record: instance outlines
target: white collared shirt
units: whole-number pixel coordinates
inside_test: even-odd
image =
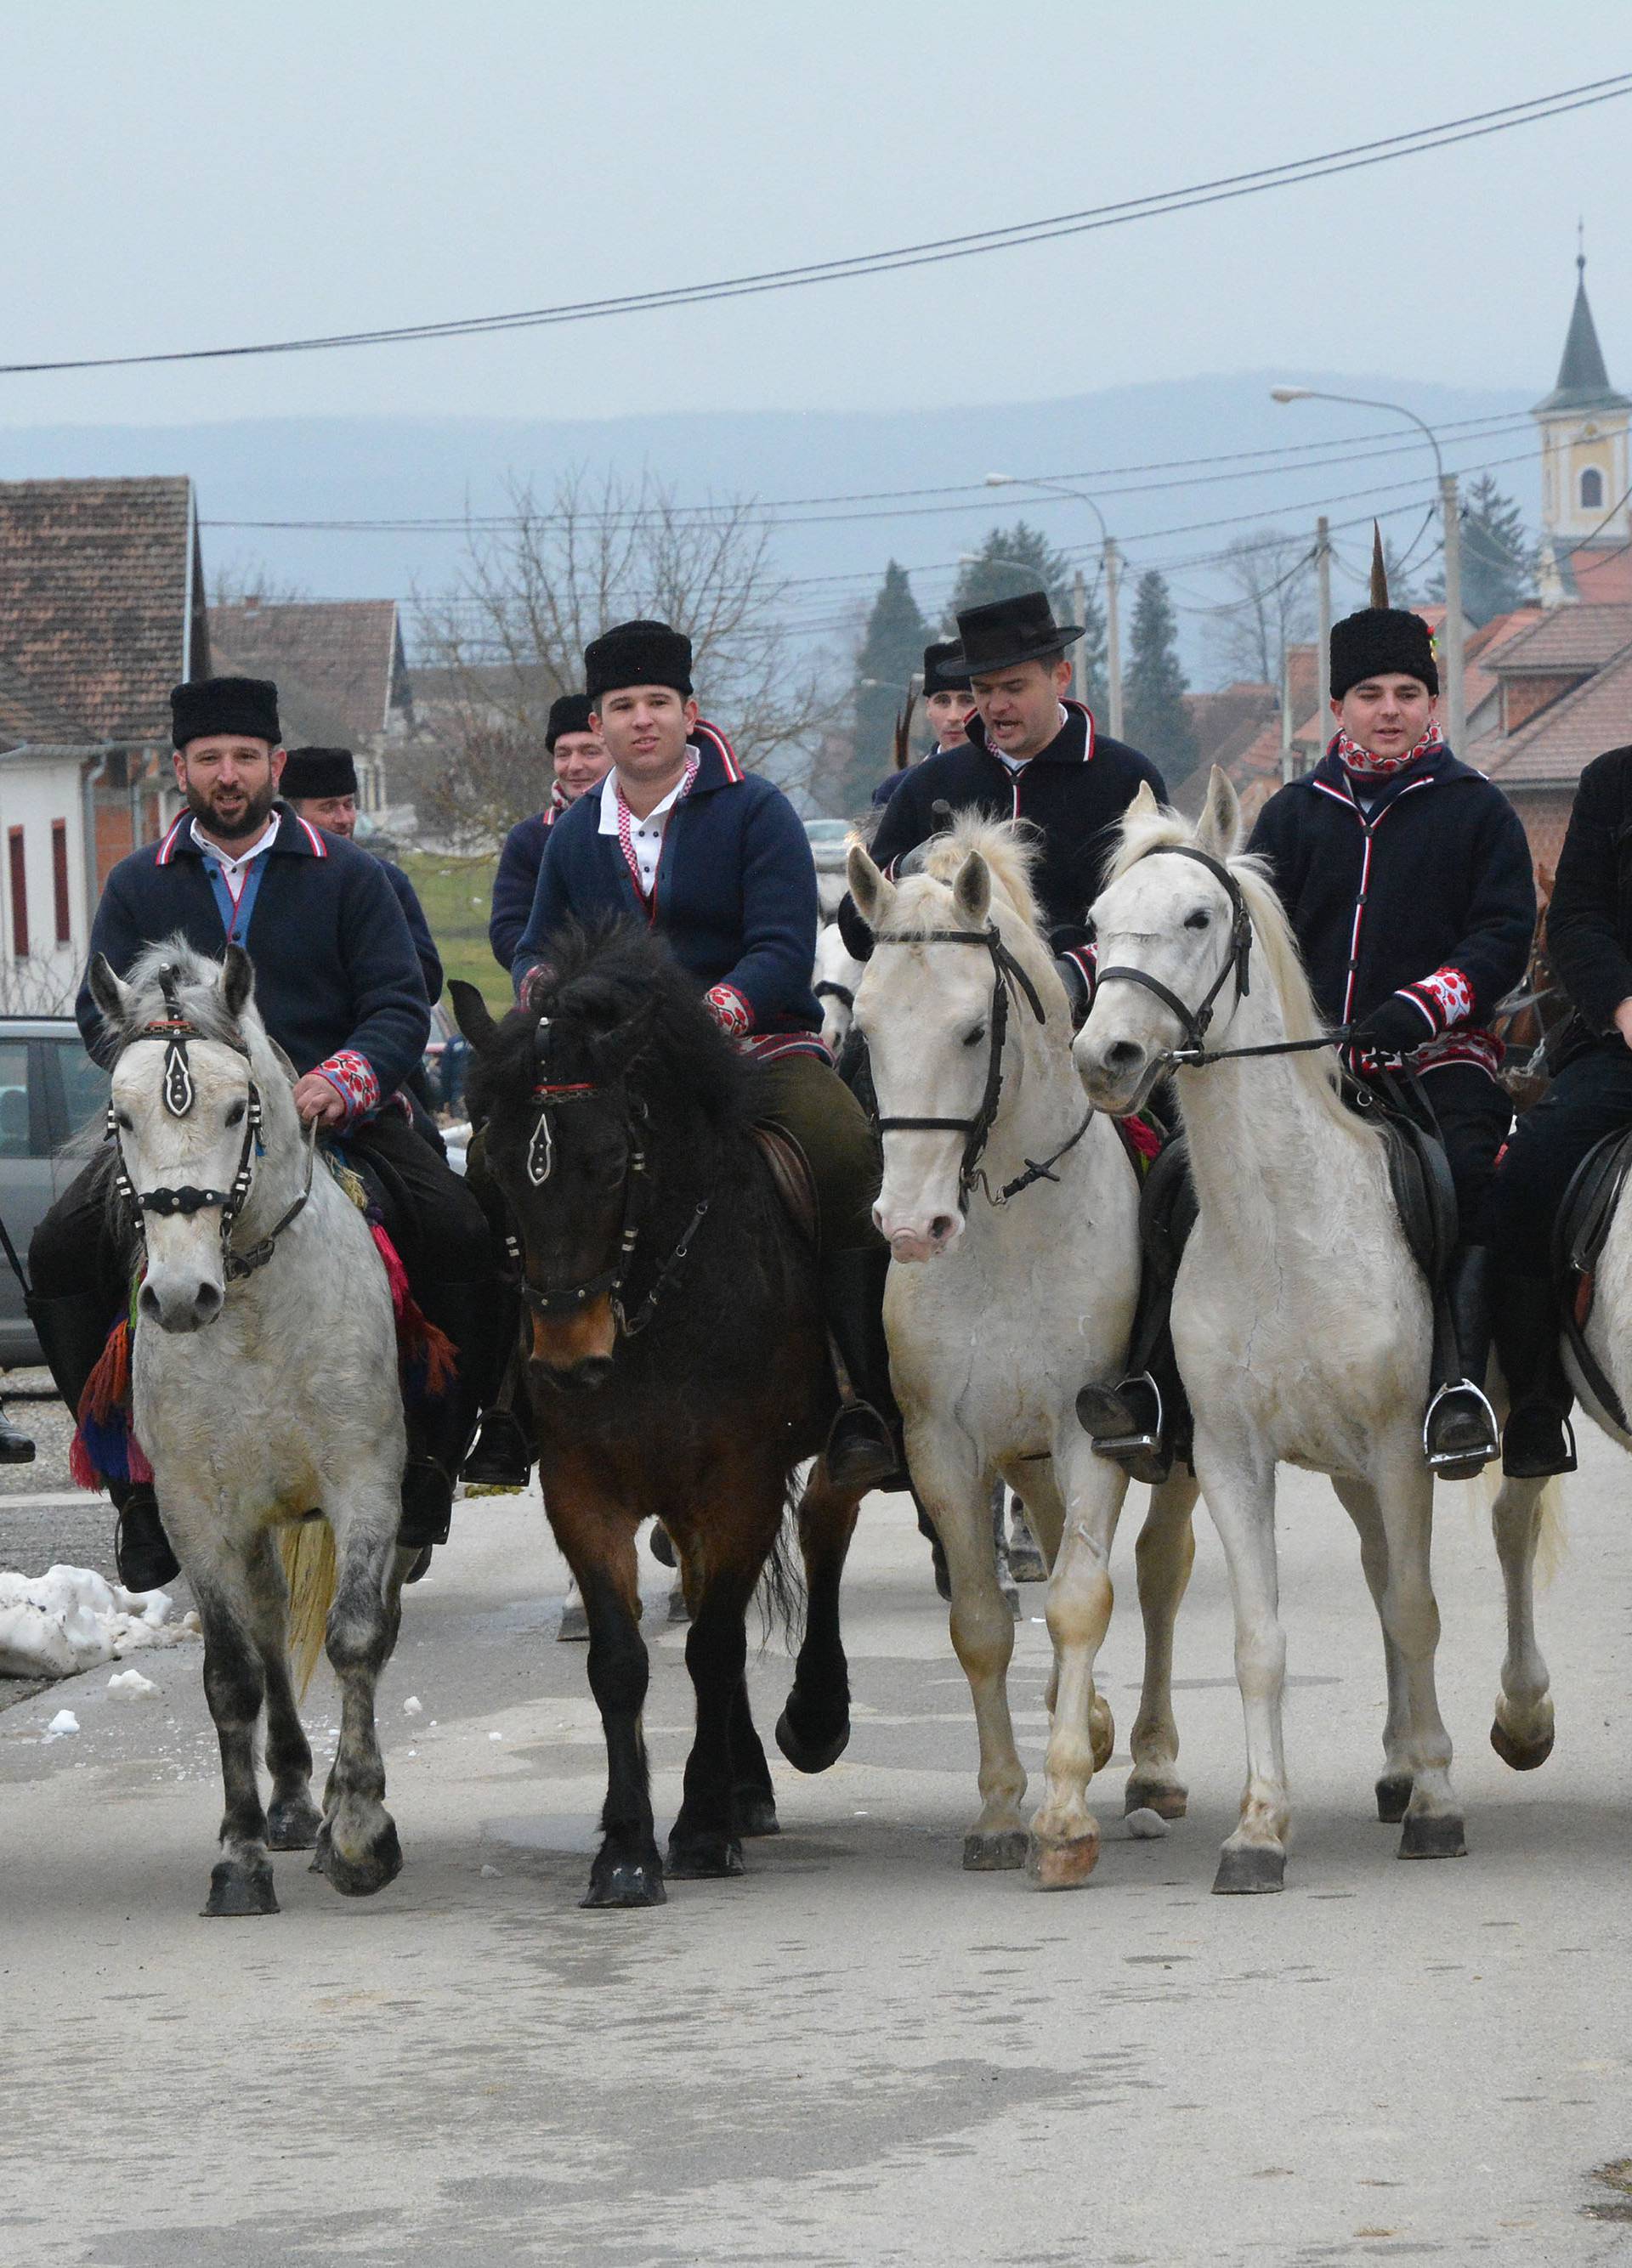
[[[1006,755],[999,748],[993,747],[989,749],[1006,768],[1013,777],[1017,778],[1032,759],[1029,757],[1021,759],[1013,758]],[[1059,710],[1060,729],[1064,729],[1069,719],[1069,714],[1062,703]]]
[[[277,836],[281,815],[274,810],[262,834],[249,848],[234,858],[202,835],[196,817],[192,823],[192,840],[205,858],[217,864],[234,906],[239,903],[247,876],[247,871],[254,860],[270,850]]]
[[[668,816],[685,792],[696,767],[690,764],[668,794],[643,820],[629,811],[629,838],[638,866],[641,890],[646,898],[651,897],[661,858]],[[615,768],[606,774],[600,793],[599,834],[617,838],[620,833],[619,816],[620,789]]]

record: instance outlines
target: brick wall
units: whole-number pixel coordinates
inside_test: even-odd
[[[1510,738],[1543,711],[1586,681],[1591,672],[1579,670],[1567,674],[1503,676],[1501,682],[1502,733]]]

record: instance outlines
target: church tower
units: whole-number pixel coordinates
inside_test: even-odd
[[[1540,428],[1542,453],[1541,525],[1544,562],[1550,552],[1568,591],[1572,581],[1568,556],[1578,548],[1621,547],[1632,531],[1632,516],[1628,510],[1629,400],[1612,388],[1584,288],[1584,253],[1577,255],[1577,288],[1555,387],[1532,411]]]

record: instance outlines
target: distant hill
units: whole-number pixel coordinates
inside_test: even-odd
[[[449,581],[461,549],[457,537],[411,530],[351,534],[220,527],[211,522],[454,516],[502,510],[506,476],[528,475],[542,487],[574,465],[637,476],[647,466],[686,502],[743,494],[775,501],[978,482],[988,471],[1084,477],[1136,571],[1148,563],[1171,568],[1192,680],[1217,676],[1203,635],[1204,608],[1221,594],[1210,570],[1183,565],[1260,523],[1310,531],[1324,498],[1337,521],[1429,490],[1425,446],[1366,463],[1286,470],[1214,465],[1184,472],[1111,470],[1374,435],[1379,446],[1400,430],[1381,413],[1325,404],[1272,405],[1267,387],[1280,379],[1405,403],[1439,428],[1522,414],[1531,399],[1512,390],[1433,387],[1395,377],[1305,376],[1282,372],[1159,381],[1050,401],[879,414],[739,412],[596,421],[501,420],[476,416],[268,419],[169,428],[63,427],[0,429],[0,478],[189,472],[199,484],[206,571],[262,563],[275,580],[330,597],[428,595]],[[846,640],[850,614],[866,604],[889,556],[909,566],[924,611],[934,612],[950,585],[957,558],[995,521],[1027,516],[1070,550],[1098,544],[1096,523],[1085,507],[1012,491],[862,503],[788,512],[777,537],[778,557],[791,578],[853,578],[808,585],[790,599],[790,617],[813,637]],[[1444,435],[1448,463],[1471,468],[1488,464],[1532,519],[1539,497],[1539,459],[1529,431],[1478,439]],[[1403,544],[1419,523],[1403,517],[1388,524]],[[1243,514],[1234,526],[1196,526]]]

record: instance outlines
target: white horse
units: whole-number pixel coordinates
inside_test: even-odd
[[[1335,1051],[1322,1048],[1178,1068],[1175,1076],[1200,1211],[1174,1286],[1174,1345],[1193,1410],[1195,1469],[1227,1554],[1235,1608],[1237,1672],[1245,1713],[1248,1774],[1237,1830],[1225,1842],[1214,1889],[1222,1892],[1281,1889],[1290,1811],[1281,1731],[1285,1644],[1278,1610],[1274,1473],[1282,1462],[1327,1473],[1360,1534],[1363,1570],[1383,1623],[1388,1687],[1385,1773],[1377,1788],[1380,1817],[1403,1820],[1401,1857],[1459,1856],[1466,1845],[1434,1682],[1439,1620],[1429,1573],[1433,1480],[1422,1455],[1420,1414],[1432,1344],[1429,1292],[1399,1226],[1381,1138],[1341,1103]],[[1318,1042],[1321,1029],[1286,917],[1258,862],[1237,856],[1241,818],[1234,789],[1216,769],[1195,828],[1141,792],[1127,814],[1110,881],[1093,909],[1099,953],[1098,991],[1074,1051],[1087,1094],[1103,1109],[1130,1108],[1179,1051],[1193,1045],[1199,1011],[1212,1003],[1206,1047],[1220,1052]]]
[[[1086,1111],[1071,1067],[1067,999],[1038,925],[1023,842],[1015,828],[966,817],[927,849],[925,871],[892,885],[859,845],[849,853],[849,885],[877,941],[856,992],[856,1023],[867,1041],[880,1110],[885,1171],[875,1218],[893,1248],[884,1311],[912,1474],[943,1541],[951,1580],[950,1635],[971,1689],[979,1736],[981,1811],[965,1840],[964,1865],[975,1869],[1027,1867],[1043,1887],[1071,1887],[1092,1871],[1099,1843],[1086,1786],[1114,1747],[1111,1713],[1093,1679],[1111,1606],[1110,1548],[1128,1481],[1121,1468],[1097,1456],[1075,1421],[1074,1397],[1086,1380],[1114,1378],[1126,1354],[1138,1281],[1138,1180],[1111,1121]],[[1171,1631],[1192,1561],[1194,1483],[1185,1477],[1156,1491],[1137,1554],[1147,1665],[1125,1804],[1177,1818],[1185,1808],[1170,1699]],[[1021,1810],[1027,1778],[1016,1755],[1006,1691],[1014,1622],[999,1587],[989,1503],[997,1475],[1019,1489],[1051,1566],[1045,1615],[1056,1654],[1043,1800],[1026,1834]]]
[[[823,924],[817,932],[812,985],[822,1007],[821,1038],[836,1059],[852,1026],[855,991],[865,966],[850,954],[836,921]]]
[[[391,1291],[364,1215],[314,1156],[292,1103],[291,1068],[254,1008],[252,964],[235,945],[218,964],[177,938],[145,951],[123,983],[100,954],[91,968],[91,991],[118,1046],[109,1103],[119,1197],[139,1221],[145,1246],[131,1358],[133,1433],[151,1462],[166,1528],[194,1593],[203,1629],[205,1691],[220,1743],[226,1807],[205,1915],[258,1915],[278,1911],[268,1851],[317,1847],[315,1864],[338,1891],[358,1896],[383,1888],[402,1863],[373,1723],[376,1682],[397,1634],[402,1577],[413,1555],[395,1549],[405,1447]],[[313,1758],[299,1718],[289,1665],[288,1590],[274,1532],[321,1508],[335,1543],[317,1608],[327,1612],[327,1652],[343,1690],[342,1725],[321,1821],[308,1793]],[[263,1811],[254,1745],[263,1705],[272,1802]]]

